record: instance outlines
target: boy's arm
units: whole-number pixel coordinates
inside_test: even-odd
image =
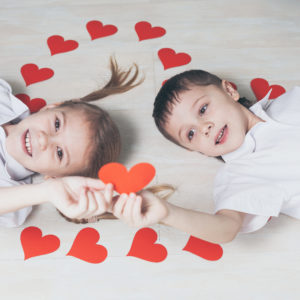
[[[168,209],[168,215],[160,222],[163,224],[174,227],[196,237],[215,243],[225,243],[233,240],[242,226],[245,214],[241,212],[230,210],[220,210],[215,215],[191,210],[185,209],[166,202]]]

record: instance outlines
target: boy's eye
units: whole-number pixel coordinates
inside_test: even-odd
[[[191,141],[194,135],[195,131],[194,129],[193,129],[189,131],[188,134],[188,139]]]
[[[57,154],[60,160],[62,160],[63,156],[63,152],[61,148],[59,147],[57,147]]]
[[[206,110],[208,105],[206,104],[202,107],[201,108],[199,112],[202,114],[204,114]]]
[[[57,117],[55,120],[55,131],[57,131],[60,127],[60,121]]]

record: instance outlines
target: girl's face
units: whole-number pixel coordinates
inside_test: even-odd
[[[178,98],[179,102],[175,102],[172,108],[171,115],[169,116],[165,125],[165,130],[182,146],[190,150],[203,153],[204,155],[216,157],[233,151],[240,147],[248,130],[258,122],[263,121],[250,111],[237,102],[239,98],[239,93],[226,81],[222,81],[222,88],[213,85],[205,86],[199,86],[191,85],[190,89],[179,94]]]
[[[61,176],[73,174],[83,171],[89,150],[90,135],[85,121],[85,117],[82,112],[68,108],[58,108],[48,108],[31,115],[14,125],[6,125],[5,128],[7,136],[6,141],[6,148],[9,154],[26,168],[32,171],[51,176]]]

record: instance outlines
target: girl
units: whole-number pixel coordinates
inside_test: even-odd
[[[83,218],[101,214],[107,210],[107,203],[112,191],[112,184],[105,185],[101,181],[87,177],[97,177],[98,170],[102,165],[117,159],[120,152],[121,145],[119,132],[115,124],[107,113],[98,107],[87,102],[103,98],[110,95],[127,91],[141,83],[143,79],[137,82],[138,73],[138,67],[134,64],[135,71],[131,77],[132,66],[127,72],[120,71],[115,60],[110,58],[111,77],[105,87],[80,99],[49,105],[38,112],[29,116],[28,109],[21,101],[12,95],[11,88],[6,81],[0,80],[0,199],[0,224],[9,227],[21,225],[31,211],[31,205],[39,204],[45,202],[51,202],[65,215],[71,218]],[[39,184],[23,185],[31,182],[30,176],[35,172],[40,173],[51,179]]]
[[[248,108],[250,102],[244,98],[240,99],[239,94],[229,82],[207,72],[199,70],[191,70],[177,75],[168,80],[161,88],[155,100],[153,115],[157,127],[166,138],[189,151],[197,151],[205,155],[222,159],[225,163],[216,176],[214,189],[215,215],[181,208],[161,200],[150,192],[143,192],[140,197],[133,194],[129,197],[124,195],[114,204],[113,211],[116,216],[133,225],[145,226],[158,222],[175,227],[197,237],[216,243],[225,243],[233,240],[238,232],[252,232],[263,227],[271,216],[277,216],[281,213],[300,219],[300,158],[299,154],[300,142],[300,87],[296,88],[274,100],[268,100],[270,92],[260,101]],[[143,203],[149,206],[146,212],[142,213],[140,208]]]

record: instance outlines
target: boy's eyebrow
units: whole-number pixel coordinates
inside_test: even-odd
[[[61,129],[66,130],[66,128],[67,120],[66,115],[64,111],[61,111],[63,123],[63,128]],[[69,160],[70,156],[66,146],[65,148],[66,156],[66,160],[65,167],[67,167],[69,165],[70,159]]]

